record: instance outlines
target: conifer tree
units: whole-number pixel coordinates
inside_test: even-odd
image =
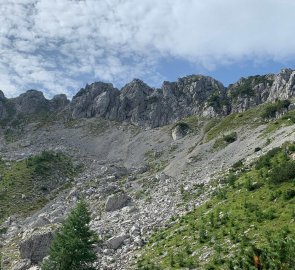
[[[42,266],[42,270],[91,270],[95,269],[92,265],[96,259],[96,255],[93,249],[93,245],[96,241],[96,234],[90,230],[89,224],[91,219],[90,217],[90,213],[87,208],[87,204],[83,201],[80,201],[74,209],[70,213],[57,233],[55,238],[52,243],[49,254],[49,257]]]

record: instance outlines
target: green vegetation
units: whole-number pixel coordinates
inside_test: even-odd
[[[189,132],[191,129],[189,124],[185,122],[179,122],[175,124],[172,129],[173,129],[177,127],[179,128],[182,133],[182,134],[186,134],[189,133]]]
[[[205,140],[209,141],[219,136],[233,131],[240,127],[247,125],[253,128],[265,122],[263,120],[260,116],[261,112],[265,105],[261,105],[250,109],[242,113],[234,113],[220,119],[213,119],[208,122],[204,129],[206,133]]]
[[[250,96],[254,96],[255,94],[253,87],[261,83],[265,84],[269,84],[271,86],[273,82],[273,80],[264,75],[264,76],[257,75],[255,76],[251,76],[247,78],[242,78],[241,81],[240,85],[236,86],[238,87],[233,88],[233,86],[231,86],[229,87],[234,89],[233,90],[230,95],[234,98],[241,95],[243,96],[245,95]]]
[[[164,152],[158,151],[150,150],[145,153],[145,160],[149,168],[149,171],[152,173],[156,173],[163,170],[168,164],[168,161],[162,157],[163,153]]]
[[[195,133],[199,130],[200,126],[200,117],[195,115],[194,115],[187,117],[181,120],[183,121],[179,122],[178,122],[172,126],[172,129],[180,125],[180,126],[183,130],[187,132],[191,132]]]
[[[284,126],[288,126],[293,125],[295,124],[295,110],[291,110],[289,111],[279,118],[276,119],[272,121],[269,121],[267,125],[268,125],[263,134],[266,135],[270,134],[270,133],[274,132],[280,128]]]
[[[228,105],[228,101],[224,98],[222,98],[218,92],[214,92],[208,99],[208,106],[211,106],[215,108],[222,108],[223,106]]]
[[[61,153],[57,153],[50,151],[43,151],[40,155],[34,156],[22,161],[12,162],[5,162],[0,159],[0,174],[1,178],[0,185],[0,221],[2,221],[9,216],[15,214],[19,214],[26,215],[42,207],[50,199],[50,196],[55,196],[55,192],[68,187],[71,179],[81,168],[75,167],[70,158]]]
[[[232,143],[237,140],[237,133],[235,132],[234,132],[224,135],[220,138],[216,139],[216,140],[213,146],[214,149],[221,149],[225,147],[229,144]]]
[[[96,259],[96,255],[92,245],[98,242],[97,234],[90,230],[89,222],[91,221],[90,214],[84,201],[80,201],[77,205],[71,212],[58,231],[50,249],[49,257],[42,266],[42,270],[90,270],[95,269],[92,265]]]
[[[266,128],[264,133],[265,135],[275,131],[283,126],[292,125],[295,123],[295,111],[293,110],[286,113],[281,117],[272,121],[272,117],[275,116],[276,112],[288,107],[291,102],[287,100],[283,100],[272,103],[263,104],[252,108],[244,112],[240,113],[234,113],[227,116],[223,118],[217,119],[213,119],[207,122],[206,126],[204,127],[205,137],[205,141],[209,141],[220,136],[234,131],[241,127],[246,126],[250,128],[254,128],[260,126],[258,125],[267,124],[267,128]],[[270,120],[266,123],[265,119]]]
[[[259,259],[264,269],[294,269],[295,261],[295,161],[291,158],[295,150],[295,144],[286,144],[279,148],[275,148],[248,168],[244,168],[240,161],[229,175],[218,180],[211,199],[201,206],[181,217],[174,217],[166,228],[161,229],[153,234],[137,263],[137,269],[179,269],[183,268],[192,269],[254,269],[254,257]],[[186,195],[186,200],[190,197]]]
[[[281,112],[280,111],[288,108],[288,106],[292,103],[288,100],[280,100],[274,103],[268,104],[264,109],[261,115],[262,118],[273,118],[275,117],[277,112]]]

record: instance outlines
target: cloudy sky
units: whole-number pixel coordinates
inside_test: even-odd
[[[275,72],[287,66],[295,69],[295,23],[294,19],[295,1],[291,0],[0,0],[0,87],[8,97],[14,96],[29,89],[38,89],[44,91],[47,97],[61,92],[71,96],[87,83],[102,81],[112,82],[116,87],[121,87],[134,78],[142,79],[152,86],[159,87],[164,79],[173,81],[182,76],[190,74],[203,74],[213,76],[227,85],[243,76]]]

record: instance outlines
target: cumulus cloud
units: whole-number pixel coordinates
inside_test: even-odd
[[[9,96],[14,96],[29,88],[36,88],[44,90],[48,97],[61,92],[71,95],[87,81],[101,80],[110,81],[120,86],[135,77],[145,77],[148,82],[156,84],[163,79],[157,68],[162,59],[179,59],[193,63],[207,69],[212,69],[245,60],[263,61],[267,60],[282,61],[295,58],[294,19],[295,2],[291,0],[205,0],[95,0],[0,0],[0,88]]]

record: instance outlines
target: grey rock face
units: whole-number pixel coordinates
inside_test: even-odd
[[[32,263],[36,263],[40,262],[46,255],[47,257],[51,242],[52,241],[54,237],[53,232],[49,231],[43,231],[45,232],[34,233],[20,243],[19,249],[21,258],[23,259],[27,259],[31,260]]]
[[[295,96],[295,71],[288,69],[283,69],[280,73],[244,78],[226,88],[218,81],[208,76],[192,75],[181,78],[174,82],[165,81],[159,90],[152,88],[139,79],[135,79],[123,87],[120,91],[110,83],[96,82],[81,89],[73,98],[71,102],[63,95],[57,95],[51,100],[47,100],[40,91],[30,90],[16,98],[6,99],[0,90],[0,120],[19,115],[36,114],[40,112],[58,112],[64,110],[75,119],[79,118],[102,117],[109,120],[132,123],[139,126],[153,128],[176,122],[181,119],[191,115],[200,115],[208,117],[225,116],[231,113],[242,112],[254,106],[267,102],[291,98]]]
[[[119,94],[119,89],[114,88],[112,84],[100,82],[97,82],[90,85],[86,85],[86,87],[81,89],[73,98],[71,105],[72,114],[73,118],[92,117],[97,116],[101,116],[112,119],[113,110],[116,106],[116,99]]]
[[[295,71],[288,69],[282,69],[280,73],[276,74],[271,74],[260,76],[251,76],[247,78],[241,78],[238,82],[234,84],[229,86],[228,90],[230,99],[231,108],[230,113],[238,112],[242,112],[250,108],[263,103],[268,102],[272,102],[276,100],[281,100],[288,99],[295,96]]]
[[[39,112],[43,110],[47,110],[49,107],[49,101],[46,99],[41,91],[34,90],[30,90],[25,93],[21,94],[18,98],[13,99],[15,106],[16,110],[18,113],[27,114],[31,114]]]
[[[106,202],[105,209],[107,211],[114,211],[123,208],[123,207],[128,205],[128,204],[131,200],[131,198],[125,193],[116,193],[118,194],[114,194],[108,197]]]
[[[4,93],[0,90],[0,100],[6,99],[5,98],[5,97]]]
[[[217,96],[218,100],[226,99],[225,87],[219,82],[210,77],[202,76],[192,76],[194,75],[179,79],[176,83],[164,82],[162,88],[158,89],[153,89],[140,80],[136,79],[126,85],[119,91],[110,84],[100,83],[95,83],[80,90],[71,103],[72,115],[73,118],[101,116],[108,119],[113,120],[130,122],[139,126],[157,127],[174,122],[186,116],[202,112],[208,105],[206,102],[211,96]],[[218,114],[223,114],[223,110],[218,102],[211,102],[210,105]]]
[[[0,120],[3,119],[11,120],[15,119],[20,116],[27,116],[32,115],[36,116],[45,112],[58,112],[64,109],[68,105],[70,101],[66,97],[66,95],[57,95],[51,100],[46,99],[41,91],[34,90],[30,90],[22,94],[18,97],[9,99],[6,99],[2,91],[0,91]]]
[[[65,108],[70,102],[67,98],[68,97],[64,94],[58,94],[60,95],[55,95],[51,101],[50,99],[50,106],[52,110],[59,111]]]

